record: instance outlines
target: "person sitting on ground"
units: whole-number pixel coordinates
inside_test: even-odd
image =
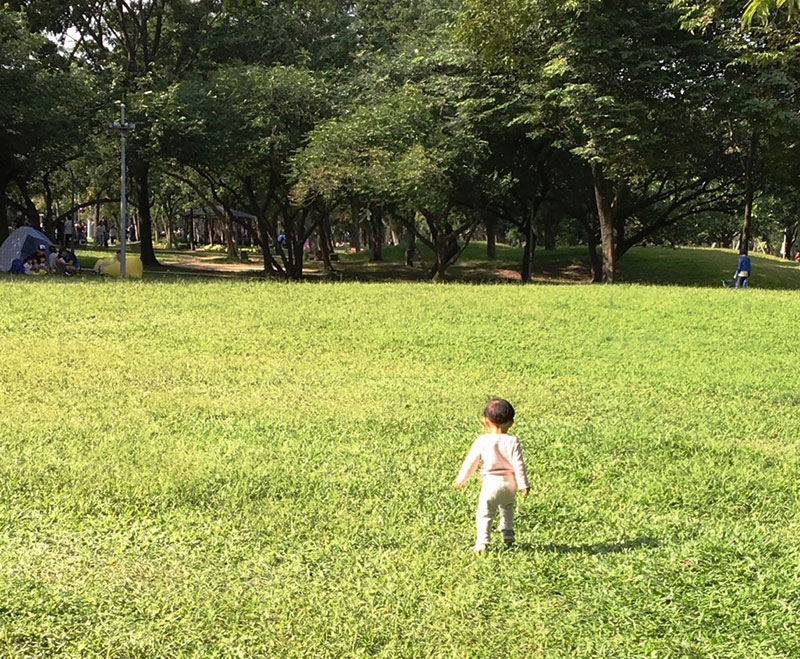
[[[118,250],[112,258],[100,259],[96,262],[92,270],[93,274],[102,275],[107,269],[120,261],[121,251],[122,250]]]
[[[75,254],[66,248],[62,248],[59,252],[57,260],[57,268],[67,276],[78,274],[80,271],[80,266]]]
[[[25,261],[23,266],[25,275],[43,275],[47,274],[46,264],[42,264],[36,254],[35,254],[28,257]]]
[[[12,261],[9,273],[14,274],[25,274],[24,264],[24,260],[20,258],[16,258],[12,260]]]
[[[54,275],[58,270],[57,266],[58,252],[57,248],[52,244],[49,249],[48,259],[47,263],[49,271]]]
[[[747,288],[749,277],[751,273],[751,262],[746,248],[741,248],[737,268],[734,274],[735,288]]]
[[[23,267],[23,271],[25,275],[34,275],[34,260],[33,256],[29,256],[24,260]]]

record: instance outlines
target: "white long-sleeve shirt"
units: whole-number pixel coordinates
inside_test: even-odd
[[[475,471],[479,463],[483,463],[481,476],[514,476],[519,490],[530,488],[520,442],[517,437],[505,434],[483,434],[476,439],[466,457],[457,478],[458,484],[464,484]]]

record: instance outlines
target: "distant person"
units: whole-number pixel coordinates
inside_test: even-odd
[[[104,274],[104,271],[113,266],[120,261],[121,253],[121,249],[114,254],[113,258],[100,259],[96,262],[92,270],[94,274],[100,275]]]
[[[514,423],[515,411],[510,402],[496,397],[488,402],[483,411],[483,423],[488,432],[478,437],[473,444],[454,483],[455,489],[459,490],[482,462],[481,475],[483,479],[476,515],[477,536],[474,551],[483,552],[489,547],[492,524],[499,508],[501,515],[500,529],[505,545],[510,546],[515,541],[514,525],[515,495],[520,489],[527,498],[530,491],[521,445],[517,437],[506,433]]]
[[[108,238],[109,236],[109,241],[112,246],[115,245],[118,237],[118,231],[116,223],[112,223],[111,227],[109,229]]]
[[[747,288],[749,278],[751,274],[751,261],[746,250],[741,248],[736,271],[734,272],[735,288]]]
[[[9,272],[12,274],[25,274],[25,261],[20,258],[16,258],[12,260]]]
[[[77,258],[73,252],[63,247],[59,252],[57,260],[57,268],[67,276],[78,274],[80,271],[80,265]]]
[[[58,271],[57,262],[58,256],[58,252],[57,248],[52,244],[49,249],[48,260],[48,268],[50,272],[54,274]]]
[[[798,251],[795,255],[794,259],[796,262],[800,262],[800,251]]]
[[[48,271],[44,260],[39,258],[35,253],[26,259],[23,266],[24,274],[29,275],[46,275]]]
[[[68,249],[74,248],[75,225],[72,219],[68,217],[64,222],[64,228],[63,233],[64,235],[63,246]]]
[[[95,231],[95,246],[104,246],[105,242],[105,228],[102,222],[98,222]]]

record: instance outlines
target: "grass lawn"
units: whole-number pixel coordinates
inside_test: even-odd
[[[731,278],[737,264],[737,254],[733,250],[704,248],[636,247],[627,252],[619,262],[621,282],[700,287],[720,287],[722,279]],[[245,248],[249,255],[248,263],[230,259],[221,251],[155,250],[164,268],[147,270],[149,275],[170,279],[181,275],[263,276],[260,252],[256,248]],[[335,263],[337,276],[345,280],[366,281],[421,281],[427,279],[422,263],[431,264],[431,253],[426,247],[420,246],[420,258],[413,268],[404,265],[404,247],[388,247],[384,249],[384,262],[371,263],[368,250],[352,255],[339,251],[340,262]],[[498,245],[496,261],[486,259],[486,243],[473,241],[456,264],[448,270],[446,279],[476,283],[518,281],[523,249],[506,245]],[[591,272],[586,247],[569,247],[552,250],[536,250],[533,274],[534,282],[564,284],[587,283]],[[753,262],[752,287],[771,289],[800,289],[800,264],[775,257],[753,253],[751,257]],[[91,267],[98,258],[107,258],[114,250],[89,248],[77,250],[84,267]],[[321,262],[309,260],[306,264],[307,277],[319,279],[322,274]],[[131,249],[138,252],[139,244],[134,244]]]
[[[5,657],[703,657],[800,657],[800,415],[800,382],[794,373],[800,300],[795,292],[640,286],[546,286],[284,283],[255,281],[99,281],[1,277],[0,287],[0,656]],[[517,547],[503,550],[498,537],[486,556],[472,555],[477,478],[459,493],[449,486],[479,428],[481,404],[495,393],[514,401],[534,492],[518,506]]]

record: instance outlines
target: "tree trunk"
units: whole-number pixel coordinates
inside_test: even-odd
[[[165,211],[165,222],[167,245],[167,249],[172,250],[173,248],[173,230],[171,213]]]
[[[537,243],[537,235],[534,229],[534,211],[532,209],[524,225],[525,242],[524,246],[523,257],[521,272],[521,280],[523,284],[531,283],[532,278],[532,269],[534,258],[535,250]]]
[[[304,245],[302,240],[294,240],[291,249],[293,250],[292,269],[290,276],[294,279],[298,280],[302,279],[303,273],[304,249]]]
[[[434,259],[435,259],[429,274],[432,280],[437,282],[442,280],[449,262],[447,255],[449,250],[447,237],[445,231],[440,231],[434,238],[434,244],[435,250]]]
[[[0,182],[0,246],[8,236],[8,210],[6,202],[6,190],[8,186],[8,180],[3,178]]]
[[[24,215],[29,225],[37,229],[40,229],[40,221],[38,211],[29,193],[27,182],[25,179],[20,178],[16,179],[17,186],[24,200]]]
[[[413,267],[416,256],[416,233],[411,229],[407,227],[407,245],[405,253],[405,262],[407,266]]]
[[[133,169],[133,177],[136,183],[137,193],[137,206],[139,222],[137,229],[137,237],[140,242],[140,254],[143,265],[148,266],[160,265],[154,251],[152,229],[149,177],[150,163],[146,161],[139,161]]]
[[[595,163],[591,166],[592,172],[595,196],[599,220],[603,260],[602,267],[603,282],[613,283],[617,277],[616,251],[614,231],[615,227],[616,212],[618,208],[618,199],[612,200],[611,186],[609,181],[605,178],[601,165]]]
[[[745,203],[743,223],[740,239],[740,249],[749,250],[751,235],[751,225],[754,196],[754,172],[755,160],[758,143],[758,138],[755,132],[752,134],[745,162]]]
[[[361,224],[359,216],[359,209],[355,202],[351,202],[351,228],[349,245],[357,251],[361,251],[362,246],[361,235]]]
[[[497,258],[496,234],[497,224],[496,220],[494,218],[485,220],[485,225],[487,241],[487,258],[490,260],[496,260]]]
[[[591,272],[591,283],[601,283],[603,274],[602,265],[602,261],[597,252],[597,244],[592,238],[588,242],[588,247]]]
[[[541,223],[543,234],[543,246],[545,250],[553,250],[556,246],[556,224],[555,217],[550,213],[545,213],[542,217]]]
[[[225,216],[225,237],[227,254],[228,258],[234,259],[238,258],[237,246],[236,246],[234,222],[233,223],[232,214],[230,209],[226,209]]]
[[[328,218],[323,215],[318,224],[318,231],[319,241],[323,264],[324,273],[330,274],[336,273],[331,260],[331,252],[332,246],[329,239],[328,222]]]
[[[780,255],[787,260],[791,260],[793,247],[796,239],[799,224],[795,223],[784,227],[782,245]]]
[[[428,221],[433,241],[435,261],[429,272],[429,275],[433,281],[440,281],[443,277],[447,268],[455,261],[462,251],[458,243],[458,236],[449,222],[436,222],[429,219]],[[469,241],[469,237],[467,237],[463,248],[465,248]]]
[[[97,232],[100,225],[101,205],[99,202],[95,207],[95,237],[97,234]],[[101,245],[94,244],[96,247]],[[88,235],[87,238],[88,241]]]
[[[371,262],[376,262],[383,261],[383,246],[385,235],[385,229],[383,221],[383,209],[380,207],[372,207],[369,222],[370,234]]]
[[[272,253],[270,247],[270,240],[276,240],[265,216],[263,209],[255,209],[259,211],[256,217],[260,248],[261,246],[264,268],[265,272],[273,274],[285,274],[285,272],[279,265]],[[276,250],[281,250],[276,242]]]
[[[45,207],[44,230],[45,233],[52,241],[57,242],[56,229],[54,219],[53,196],[48,173],[43,176],[43,186],[45,193]]]
[[[192,209],[188,224],[189,240],[189,248],[191,251],[195,251],[197,247],[196,234],[196,227],[194,215]]]
[[[311,233],[306,231],[306,211],[292,213],[288,208],[282,211],[284,222],[284,233],[288,242],[287,249],[288,253],[287,266],[287,274],[291,279],[300,280],[303,276],[304,246],[305,240]]]
[[[597,233],[594,226],[594,215],[591,211],[587,211],[585,215],[579,215],[577,218],[584,228],[586,233],[590,264],[591,274],[591,283],[598,283],[602,281],[602,261],[597,252]]]

